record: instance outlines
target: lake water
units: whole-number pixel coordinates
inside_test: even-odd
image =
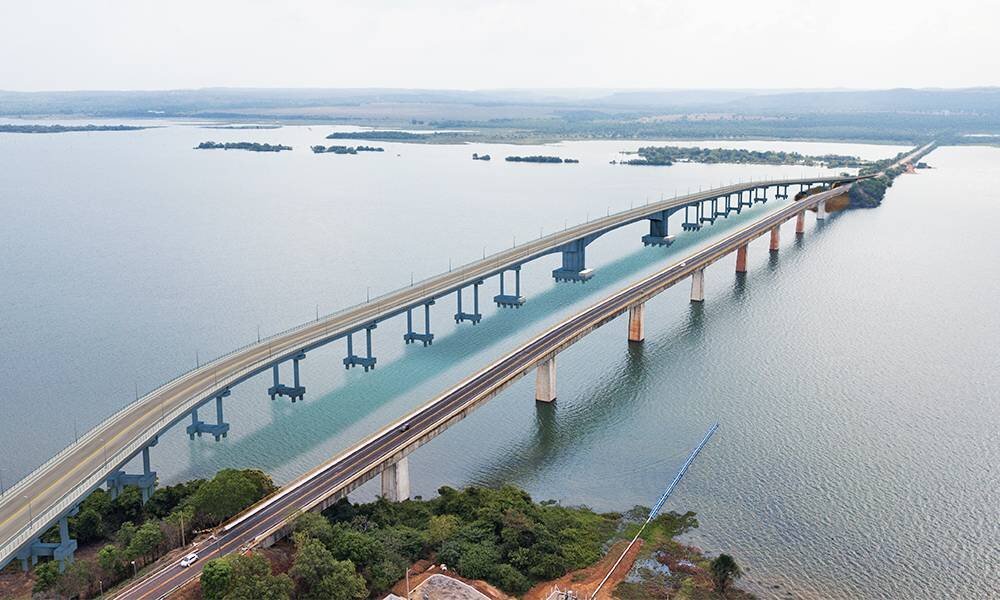
[[[743,584],[765,597],[846,598],[988,597],[999,589],[1000,319],[994,305],[1000,291],[1000,245],[988,220],[1000,198],[1000,148],[939,148],[927,159],[935,169],[899,178],[881,208],[837,215],[797,240],[786,227],[781,252],[769,257],[766,238],[751,245],[749,274],[736,278],[731,257],[708,269],[704,306],[691,305],[682,285],[648,303],[645,344],[629,348],[620,318],[559,355],[559,400],[552,406],[535,405],[531,378],[524,379],[410,457],[413,492],[431,496],[440,485],[516,483],[539,498],[615,511],[653,502],[704,429],[717,418],[722,426],[666,507],[699,512],[701,526],[689,539],[710,552],[731,552],[749,570]],[[212,130],[177,124],[147,131],[0,136],[0,375],[0,474],[7,486],[126,402],[207,358],[266,335],[528,239],[630,205],[741,179],[804,175],[816,168],[681,164],[668,168],[625,167],[607,163],[646,142],[575,142],[542,147],[488,145],[430,146],[382,143],[384,154],[312,155],[307,146],[324,142],[331,126],[295,127],[261,131]],[[229,439],[189,441],[180,426],[165,436],[151,454],[163,483],[207,475],[226,466],[261,467],[284,482],[402,415],[551,324],[780,205],[773,201],[696,234],[682,234],[670,249],[641,247],[642,223],[605,235],[587,249],[596,277],[585,285],[553,284],[554,256],[528,264],[522,275],[527,304],[516,312],[485,306],[482,324],[455,326],[453,299],[440,300],[433,310],[434,346],[403,346],[403,320],[387,322],[374,331],[378,370],[343,370],[341,342],[311,353],[302,365],[306,402],[269,401],[264,377],[238,387],[226,404]],[[820,143],[738,142],[715,145],[887,158],[902,147]],[[285,143],[296,149],[282,154],[191,150],[202,140]],[[553,154],[581,159],[580,165],[509,164],[501,159],[508,154]],[[364,501],[377,493],[373,482],[353,496]],[[469,160],[473,151],[493,155],[489,163]]]

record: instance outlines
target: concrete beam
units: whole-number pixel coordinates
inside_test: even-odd
[[[545,402],[551,402],[556,400],[556,368],[555,355],[537,366],[536,387],[536,391],[535,395],[536,401]]]
[[[381,473],[381,494],[383,498],[393,502],[397,502],[409,499],[410,495],[410,490],[408,466],[408,458],[404,457],[391,465],[387,466]]]
[[[743,244],[737,248],[736,269],[737,273],[747,273],[747,244]]]
[[[700,269],[695,271],[692,275],[691,302],[704,302],[704,269]]]
[[[629,320],[628,341],[637,343],[644,341],[644,303],[629,307]]]
[[[780,226],[777,225],[770,230],[770,244],[769,248],[771,252],[777,252],[780,248]]]

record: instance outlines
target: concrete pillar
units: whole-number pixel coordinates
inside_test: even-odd
[[[736,270],[737,273],[747,273],[747,245],[745,244],[737,247]]]
[[[780,247],[780,226],[776,226],[771,229],[770,234],[770,245],[769,249],[773,252],[778,251]]]
[[[804,234],[805,222],[805,212],[803,211],[797,214],[796,219],[795,234]]]
[[[692,273],[691,302],[700,302],[704,301],[704,269],[700,269]]]
[[[629,319],[628,342],[642,342],[644,339],[644,303],[629,307]]]
[[[543,402],[551,402],[556,400],[556,368],[555,355],[537,366],[536,387],[536,400]]]
[[[817,220],[826,220],[826,202],[825,200],[818,203],[817,208]]]
[[[395,463],[385,468],[381,474],[381,494],[383,498],[393,502],[397,502],[409,499],[410,495],[410,489],[408,467],[408,459],[405,457]]]

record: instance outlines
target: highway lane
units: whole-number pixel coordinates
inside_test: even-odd
[[[187,416],[192,408],[209,399],[225,387],[234,385],[267,369],[277,360],[286,360],[298,353],[315,348],[369,323],[398,314],[406,308],[449,293],[460,287],[545,254],[569,242],[587,235],[595,235],[644,218],[653,213],[726,194],[766,186],[848,181],[854,178],[829,177],[750,182],[718,188],[650,204],[607,216],[555,233],[437,276],[419,284],[398,290],[364,304],[334,314],[250,346],[205,364],[155,390],[110,418],[30,475],[16,484],[0,497],[0,564],[98,486],[159,434]]]
[[[123,590],[119,598],[144,598],[161,597],[198,576],[205,561],[233,552],[264,539],[283,527],[291,515],[315,507],[331,496],[346,493],[352,485],[375,475],[381,466],[418,447],[492,397],[546,359],[598,327],[627,311],[629,307],[645,301],[709,265],[822,201],[846,192],[846,187],[816,194],[773,213],[731,235],[696,252],[649,277],[628,287],[554,326],[409,415],[290,484],[276,496],[258,505],[220,530],[220,537],[199,547],[200,561],[186,570],[175,563]]]

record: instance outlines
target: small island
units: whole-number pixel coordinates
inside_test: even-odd
[[[97,125],[91,124],[79,126],[57,125],[44,125],[36,124],[28,125],[0,124],[0,133],[53,133],[76,132],[119,131],[133,131],[149,129],[152,127],[146,126],[118,125]]]
[[[483,154],[481,155],[477,153],[473,153],[472,158],[473,160],[490,161],[492,157],[488,154]]]
[[[343,132],[335,132],[328,135],[325,139],[359,139],[383,141],[426,141],[437,133],[431,133],[425,134],[403,131],[383,130],[385,131],[373,130],[365,131]]]
[[[243,125],[214,125],[202,126],[202,128],[209,129],[232,130],[264,130],[279,129],[283,126],[279,124],[247,124]]]
[[[311,146],[313,152],[318,154],[322,153],[343,154],[356,154],[360,152],[382,152],[385,150],[380,147],[367,146],[361,145],[362,146],[353,147],[338,145],[333,145],[328,147],[321,145]]]
[[[204,150],[208,149],[239,150],[243,150],[257,152],[271,152],[290,151],[293,147],[277,144],[277,145],[248,142],[233,142],[219,143],[211,141],[199,143],[195,148]]]
[[[509,156],[504,160],[511,162],[545,163],[556,164],[563,164],[561,163],[572,164],[579,163],[579,160],[570,158],[564,159],[560,157],[552,156],[533,155],[534,156]]]
[[[833,154],[814,156],[805,155],[795,152],[771,151],[758,151],[741,149],[708,148],[692,147],[665,146],[661,147],[641,147],[635,153],[627,152],[623,154],[637,154],[640,158],[621,160],[618,164],[644,166],[669,166],[677,162],[687,162],[711,164],[729,163],[736,164],[790,165],[801,166],[825,166],[831,168],[859,168],[870,165],[870,161],[863,161],[857,157]]]

